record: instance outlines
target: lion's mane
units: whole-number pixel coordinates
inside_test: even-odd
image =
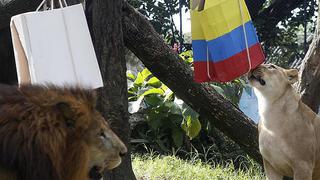
[[[61,88],[53,86],[25,86],[17,87],[4,85],[0,85],[0,164],[15,171],[19,180],[82,180],[87,179],[88,149],[87,144],[83,142],[82,137],[89,128],[91,121],[90,117],[86,118],[80,118],[76,117],[88,115],[95,105],[95,97],[91,91],[80,88]],[[64,107],[71,108],[68,110],[60,107]],[[72,129],[67,127],[72,125]]]

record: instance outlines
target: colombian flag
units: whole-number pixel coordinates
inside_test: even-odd
[[[203,10],[197,9],[191,10],[192,42],[194,60],[195,82],[205,82],[210,81],[225,82],[230,81],[246,73],[251,69],[256,67],[263,62],[265,58],[247,8],[245,4],[244,0],[206,0],[204,5]],[[195,2],[199,2],[199,0],[192,0]]]

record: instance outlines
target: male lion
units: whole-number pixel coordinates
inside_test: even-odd
[[[303,180],[320,179],[320,118],[308,107],[303,103],[291,85],[298,80],[298,71],[294,69],[287,70],[271,64],[267,65],[262,65],[249,73],[248,78],[255,91],[258,98],[258,102],[260,118],[259,125],[259,148],[263,158],[267,178],[271,180],[282,180],[283,176],[287,176],[294,177],[295,180]]]
[[[0,169],[0,176],[2,179],[35,180],[88,180],[90,169],[101,171],[105,168],[110,169],[114,168],[120,164],[122,156],[127,152],[127,148],[110,128],[104,119],[95,108],[95,97],[92,91],[81,88],[61,88],[53,86],[28,86],[16,87],[4,85],[0,85],[0,162],[1,166],[13,170],[10,172]]]

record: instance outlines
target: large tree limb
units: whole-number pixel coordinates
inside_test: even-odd
[[[198,112],[202,117],[206,117],[208,119],[220,130],[241,146],[250,156],[258,162],[263,163],[258,148],[258,131],[256,126],[253,121],[246,116],[235,106],[218,94],[216,92],[212,87],[207,84],[198,84],[193,81],[193,73],[190,67],[180,59],[178,55],[172,52],[172,50],[167,46],[163,40],[152,27],[147,19],[128,4],[125,3],[123,17],[123,31],[125,44],[144,64],[149,70],[163,82],[190,106]]]
[[[309,49],[301,65],[300,72],[300,79],[298,87],[298,90],[301,95],[301,97],[302,101],[308,105],[313,111],[317,112],[319,111],[320,99],[320,37],[320,18],[318,15],[317,24],[316,31],[315,31],[313,40],[309,47]]]

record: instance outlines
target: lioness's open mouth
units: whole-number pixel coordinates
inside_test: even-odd
[[[266,83],[263,79],[261,75],[254,72],[254,70],[250,72],[249,71],[248,78],[250,80],[255,80],[259,82],[263,87]]]

